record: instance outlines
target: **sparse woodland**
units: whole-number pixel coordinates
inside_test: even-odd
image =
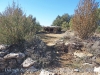
[[[37,18],[30,14],[31,15],[26,15],[26,14],[18,4],[16,4],[13,0],[12,5],[8,5],[4,11],[0,13],[0,62],[0,75],[27,75],[31,75],[29,74],[36,75],[99,75],[100,71],[100,22],[100,12],[99,3],[94,0],[80,0],[78,5],[73,15],[69,15],[68,13],[62,15],[58,15],[54,21],[53,20],[52,26],[59,26],[63,29],[61,30],[66,32],[58,34],[48,34],[45,32],[41,32],[42,28],[41,24],[37,21]],[[21,71],[17,70],[19,69],[23,69]],[[49,41],[52,44],[48,44]],[[11,71],[7,70],[10,69]]]

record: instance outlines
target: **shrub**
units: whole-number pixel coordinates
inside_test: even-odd
[[[34,35],[37,30],[36,25],[37,25],[36,18],[32,18],[34,17],[32,15],[26,16],[26,14],[22,11],[21,7],[19,7],[17,3],[17,6],[15,2],[13,2],[11,7],[10,4],[5,10],[4,12],[0,13],[0,43],[7,44],[12,44],[21,43],[22,41],[31,39]]]
[[[80,0],[78,7],[77,11],[76,9],[75,11],[74,18],[73,16],[72,23],[73,21],[72,29],[76,31],[78,34],[80,38],[84,39],[92,35],[93,33],[93,31],[94,33],[97,27],[98,16],[97,16],[98,2],[95,2],[95,0]]]
[[[63,21],[62,26],[63,31],[67,31],[70,27],[68,22],[64,22]]]
[[[96,30],[96,33],[100,33],[100,26],[98,26]]]

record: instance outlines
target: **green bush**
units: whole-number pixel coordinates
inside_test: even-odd
[[[10,4],[5,10],[4,12],[0,13],[0,43],[5,44],[15,44],[23,42],[24,40],[28,40],[32,38],[37,30],[36,25],[37,25],[36,18],[33,18],[32,15],[26,16],[26,15],[18,5],[17,6],[15,2],[13,2],[11,7]]]
[[[63,22],[62,24],[62,28],[65,32],[66,31],[70,28],[69,23],[65,22]]]

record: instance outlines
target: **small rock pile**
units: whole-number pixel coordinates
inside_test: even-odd
[[[42,41],[36,36],[29,42],[24,42],[23,46],[19,47],[21,46],[18,44],[14,44],[9,46],[1,45],[0,46],[0,73],[1,73],[5,72],[6,74],[5,70],[7,71],[8,69],[13,70],[14,68],[16,72],[16,69],[23,69],[23,71],[27,71],[24,69],[28,69],[33,66],[35,67],[33,68],[38,68],[45,67],[45,65],[48,65],[51,59],[50,52],[47,51],[47,47],[45,43]],[[8,74],[6,75],[16,75],[13,73],[14,74],[9,73],[11,74],[6,73]]]
[[[61,48],[59,49],[67,53],[72,53],[76,51],[74,50],[81,50],[81,49],[84,45],[80,38],[78,38],[78,36],[73,32],[69,30],[70,31],[66,31],[64,36],[55,43],[55,46],[57,46],[57,48]]]

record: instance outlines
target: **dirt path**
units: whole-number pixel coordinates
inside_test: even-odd
[[[42,34],[38,34],[45,43],[49,46],[50,46],[54,45],[57,40],[64,36],[64,33],[58,34],[50,34],[40,33]]]
[[[79,72],[72,72],[72,70],[68,70],[65,68],[63,67],[68,67],[66,68],[70,67],[66,65],[70,65],[72,62],[73,64],[72,67],[73,65],[73,69],[77,67],[78,67],[77,63],[73,63],[72,61],[73,56],[70,54],[65,53],[61,55],[60,55],[59,59],[60,57],[59,63],[60,61],[60,65],[63,69],[62,71],[59,67],[55,69],[60,72],[61,72],[61,75],[98,75],[92,72],[81,72],[83,73]],[[65,35],[64,33],[60,34],[50,34],[42,33],[38,33],[40,34],[36,34],[39,36],[40,36],[40,37],[47,45],[51,47],[51,46],[55,44],[56,41]],[[33,74],[25,74],[28,75],[39,75],[40,73],[40,71],[37,72]],[[65,69],[67,72],[63,71]],[[68,72],[68,71],[69,71],[70,72]]]

